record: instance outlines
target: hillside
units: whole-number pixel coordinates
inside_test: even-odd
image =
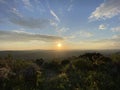
[[[110,57],[103,56],[102,54],[98,53],[85,53],[85,54],[78,56],[65,59],[61,61],[57,59],[55,60],[50,61],[46,61],[43,59],[42,58],[34,60],[14,60],[9,54],[5,59],[1,59],[0,62],[0,89],[3,90],[109,90],[119,90],[120,88],[120,84],[119,86],[120,80],[120,58],[119,54],[115,54],[110,56]]]

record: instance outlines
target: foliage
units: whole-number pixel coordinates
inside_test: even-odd
[[[78,56],[80,57],[70,58],[66,59],[62,61],[56,60],[50,61],[48,62],[42,59],[42,58],[35,60],[13,60],[12,56],[10,55],[8,55],[8,57],[0,60],[0,90],[120,90],[120,56],[117,52],[117,54],[114,54],[108,57],[101,55],[103,54],[97,53],[87,53],[83,55]]]

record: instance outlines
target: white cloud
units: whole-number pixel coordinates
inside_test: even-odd
[[[86,40],[88,39],[82,40],[78,40],[77,42],[75,41],[70,42],[72,41],[68,41],[71,43],[69,43],[70,49],[78,49],[78,48],[83,50],[87,49],[85,50],[89,50],[98,49],[99,50],[100,49],[104,50],[102,49],[120,49],[120,35],[116,35],[116,37],[112,38],[114,37],[111,37],[103,39],[96,39],[92,40],[94,39],[90,40]],[[66,38],[71,40],[73,38]],[[75,46],[77,47],[72,47]]]
[[[12,13],[20,17],[23,17],[21,13],[19,12],[20,11],[15,8],[12,8],[11,11]]]
[[[60,21],[60,20],[58,16],[56,14],[51,8],[50,11],[50,12],[53,17],[55,17],[55,18],[59,23]]]
[[[57,22],[54,20],[50,19],[50,25],[56,27],[58,26],[58,22]]]
[[[24,4],[27,9],[32,10],[31,7],[32,9],[32,3],[31,5],[30,0],[22,0]]]
[[[66,32],[70,29],[69,28],[63,27],[59,29],[58,32]]]
[[[32,6],[29,0],[23,0],[24,4],[27,6],[31,7]]]
[[[120,26],[116,27],[114,27],[110,29],[114,32],[120,32]]]
[[[92,37],[94,35],[92,33],[85,31],[80,31],[78,34],[83,37]]]
[[[74,39],[77,38],[75,39],[80,38],[89,38],[93,36],[93,33],[81,30],[82,31],[78,31],[69,35],[70,36],[66,36],[67,39]]]
[[[99,7],[98,6],[94,12],[92,12],[91,16],[89,18],[91,21],[96,20],[105,19],[103,20],[114,17],[115,16],[120,14],[120,0],[105,0],[104,3],[102,3]]]
[[[118,39],[120,42],[120,35],[113,35],[112,39]]]
[[[102,24],[100,25],[99,26],[99,30],[105,30],[106,28],[106,26]]]
[[[73,9],[73,1],[75,0],[70,0],[69,5],[67,9],[68,13],[69,12]]]
[[[12,30],[12,32],[19,33],[29,33],[25,31],[24,28],[19,29],[21,30]]]
[[[82,43],[79,43],[82,49],[120,49],[120,35],[115,35],[115,36],[105,39],[94,40],[90,40],[88,41],[89,40],[83,41],[80,42]]]
[[[70,35],[65,37],[67,39],[72,39],[76,38],[76,35]]]

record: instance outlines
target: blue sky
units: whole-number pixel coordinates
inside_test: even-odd
[[[15,50],[36,49],[60,49],[57,45],[58,43],[62,44],[61,50],[62,49],[83,49],[81,50],[88,49],[120,49],[120,0],[89,0],[91,1],[85,0],[0,0],[0,42],[2,43],[0,46],[0,50]]]

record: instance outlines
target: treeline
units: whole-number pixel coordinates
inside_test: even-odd
[[[2,57],[0,60],[0,90],[120,90],[120,53],[117,53],[112,55],[108,57],[101,55],[103,54],[97,53],[86,53],[83,55],[81,55],[77,57],[72,57],[61,61],[61,60],[46,61],[43,59],[42,58],[34,60],[14,60],[11,55],[3,59]]]

